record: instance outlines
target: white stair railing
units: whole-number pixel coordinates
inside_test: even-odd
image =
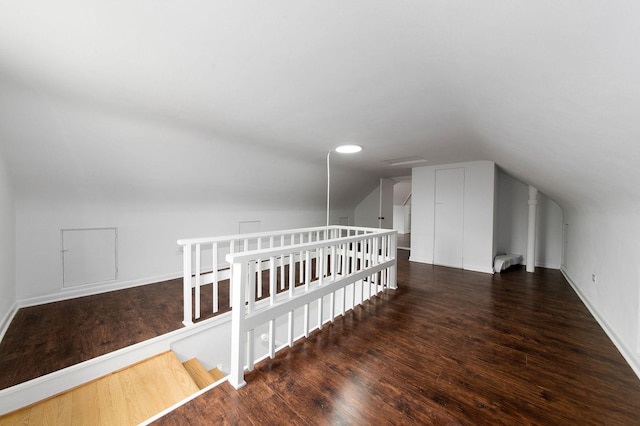
[[[290,347],[296,339],[294,329],[300,329],[294,322],[302,319],[302,336],[307,337],[311,331],[360,304],[387,288],[396,289],[396,232],[378,229],[334,226],[319,228],[312,228],[311,233],[318,232],[318,238],[296,243],[274,247],[230,253],[225,257],[231,266],[232,307],[230,383],[237,388],[244,386],[244,369],[252,370],[256,361],[254,351],[256,328],[268,325],[268,356],[273,358],[276,350],[278,319],[281,331],[286,328],[287,343]],[[268,280],[268,298],[258,301],[263,282],[261,278]],[[312,321],[309,314],[312,309],[316,310],[318,316]],[[268,271],[268,277],[263,277],[263,271]]]
[[[364,234],[380,231],[376,229],[349,227],[331,226],[287,230],[279,231],[205,238],[181,239],[177,241],[182,250],[183,256],[183,324],[188,327],[201,317],[201,287],[212,283],[212,303],[211,312],[216,313],[221,309],[219,301],[221,292],[219,285],[221,281],[230,280],[230,265],[225,259],[228,254],[242,253],[253,250],[280,248],[331,239]],[[285,270],[284,258],[279,258],[280,274],[280,283],[285,283],[284,269]],[[294,263],[299,265],[301,273],[304,262],[300,261],[303,252],[290,256]],[[257,267],[264,271],[269,268],[268,259],[257,263]],[[258,274],[258,297],[262,298],[262,274]],[[317,253],[309,253],[311,262],[316,258]],[[229,294],[229,303],[231,307],[232,294]]]

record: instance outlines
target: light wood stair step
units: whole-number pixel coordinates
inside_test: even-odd
[[[214,369],[209,370],[209,374],[211,374],[215,381],[217,381],[226,377],[226,375],[221,371],[217,368],[212,368]]]
[[[202,389],[214,383],[221,378],[225,377],[223,373],[217,368],[207,371],[197,358],[194,358],[187,361],[183,362],[183,365],[187,371],[193,379],[199,388]]]
[[[178,402],[199,391],[198,387],[173,352],[169,351],[160,354],[57,395],[0,417],[0,424],[74,424],[117,425],[137,424],[151,417]]]

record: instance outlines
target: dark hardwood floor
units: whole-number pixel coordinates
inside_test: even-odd
[[[409,251],[399,250],[398,289],[380,296],[337,319],[335,323],[257,366],[246,378],[248,385],[236,392],[226,382],[159,420],[160,424],[554,424],[640,424],[640,381],[558,271],[539,269],[532,275],[518,269],[491,275],[407,262]],[[181,281],[167,282],[20,310],[0,346],[0,383],[6,387],[181,327]],[[210,302],[210,291],[203,291],[203,311]]]
[[[0,345],[0,390],[61,369],[172,331],[182,327],[182,278],[159,283],[20,309],[17,313]],[[201,303],[202,319],[212,317],[212,285],[203,286]],[[228,311],[228,280],[221,283],[220,313]]]
[[[398,234],[397,237],[397,247],[400,248],[406,249],[410,249],[411,243],[411,235],[412,234],[409,233],[405,234]]]
[[[238,391],[225,384],[208,392],[161,419],[158,423],[170,425],[198,424],[539,424],[579,424],[640,425],[640,381],[558,271],[539,269],[533,275],[519,269],[494,276],[407,262],[408,251],[398,251],[401,258],[398,275],[400,288],[357,308],[330,326],[257,366],[246,378],[248,384]]]

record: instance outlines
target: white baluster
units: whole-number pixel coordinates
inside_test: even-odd
[[[275,355],[276,336],[275,327],[275,320],[270,320],[269,323],[269,356],[272,360],[273,359]]]
[[[353,282],[352,285],[352,308],[355,309],[356,303],[356,282]]]
[[[345,243],[343,246],[344,250],[343,255],[343,262],[342,274],[343,276],[347,276],[349,271],[349,262],[350,262],[349,258],[350,254],[349,247],[349,243]]]
[[[213,313],[218,312],[219,308],[219,280],[218,249],[218,243],[214,242],[212,245],[212,260],[213,268],[212,272],[213,280],[212,288],[213,292]]]
[[[276,274],[275,257],[271,256],[269,260],[269,293],[270,305],[273,305],[275,303],[276,291]]]
[[[309,292],[309,286],[311,278],[311,254],[310,250],[305,250],[305,263],[304,286],[305,292]],[[304,307],[304,321],[305,337],[309,337],[309,304],[307,303]]]
[[[280,291],[284,290],[285,286],[285,266],[284,255],[281,255],[280,258]],[[282,235],[280,241],[280,247],[283,248],[285,244],[285,237],[286,236]]]
[[[258,288],[257,290],[258,298],[262,298],[263,292],[263,288],[262,290],[263,285],[262,266],[262,264],[260,260],[256,260],[257,266],[258,273],[257,278],[258,285],[257,283]],[[259,251],[262,247],[262,238],[258,238],[257,245]]]
[[[303,260],[304,252],[302,251],[300,252],[299,263],[299,272],[300,280],[303,280],[304,274],[304,264]],[[298,243],[303,244],[304,242],[304,234],[300,232],[300,242]]]
[[[321,270],[319,263],[319,256],[320,258],[319,250],[316,250],[316,259],[315,272],[315,276],[320,277],[322,268]],[[319,241],[320,239],[320,231],[317,231],[316,234],[316,241]]]
[[[200,309],[201,291],[200,287],[201,281],[201,244],[196,244],[195,257],[196,255],[195,264],[195,317],[196,319],[200,318]]]
[[[350,243],[349,262],[350,267],[349,268],[349,273],[352,274],[355,272],[357,251],[355,246],[355,242],[351,242],[353,243]]]
[[[304,282],[305,292],[310,290],[309,289],[309,285],[311,280],[311,255],[310,250],[307,250],[303,253],[305,253],[305,261]]]
[[[325,266],[324,267],[323,273],[322,273],[324,277],[329,277],[330,273],[330,269],[331,263],[330,265],[331,259],[330,260],[331,253],[330,246],[327,246],[327,248],[324,253],[325,253],[325,256],[323,260]]]
[[[330,295],[330,311],[329,315],[330,317],[330,321],[333,322],[335,317],[335,292],[331,292]]]
[[[374,245],[373,238],[369,238],[367,239],[368,251],[368,265],[369,267],[373,266],[373,259],[374,253],[373,255]],[[370,288],[376,288],[376,285],[374,281],[374,276],[372,275],[368,277],[368,280]]]
[[[191,253],[192,247],[190,243],[183,246],[183,325],[188,326],[193,324],[192,317],[192,262]]]
[[[318,302],[318,329],[322,329],[323,323],[323,297],[319,297]],[[324,270],[324,249],[319,247],[318,251],[317,264],[320,263],[320,271]],[[321,286],[323,285],[323,274],[320,274],[319,277],[318,285]]]
[[[391,236],[383,236],[382,239],[382,261],[386,261],[389,259],[388,250],[388,240]],[[386,286],[388,286],[388,269],[384,269],[381,273],[381,291]]]
[[[380,248],[380,237],[375,237],[374,240],[374,263],[373,261],[374,266],[378,265],[380,262],[380,258],[379,254]],[[374,282],[376,286],[376,289],[379,289],[380,284],[380,280],[379,273],[374,274]]]
[[[337,248],[336,244],[331,245],[330,264],[331,264],[330,271],[331,281],[335,281],[337,272]]]
[[[249,261],[247,267],[248,277],[246,281],[247,289],[245,290],[247,297],[246,301],[247,305],[247,313],[250,314],[254,312],[255,305],[256,299],[256,272],[255,274],[256,262],[254,261]]]
[[[253,371],[254,369],[255,356],[254,353],[254,329],[247,331],[246,335],[247,343],[247,371]]]
[[[293,317],[294,312],[293,311],[289,311],[288,316],[288,341],[289,347],[293,347],[293,341],[294,321],[294,315]]]
[[[304,334],[307,339],[309,336],[309,305],[308,303],[304,305],[304,317],[303,321],[304,327]]]
[[[296,254],[292,253],[289,256],[289,298],[293,297],[295,286],[295,255]]]
[[[316,251],[318,252],[318,256],[316,261],[319,265],[319,269],[324,272],[324,265],[325,261],[324,256],[324,248],[320,248]],[[318,276],[319,286],[323,285],[324,279],[324,273],[320,273]]]

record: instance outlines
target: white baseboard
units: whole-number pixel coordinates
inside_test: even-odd
[[[463,270],[493,274],[494,272],[492,266],[486,267],[474,265],[463,265]],[[414,256],[410,256],[408,261],[415,262],[429,264],[433,265],[433,259],[423,258],[418,257]]]
[[[535,265],[535,267],[539,267],[547,269],[560,270],[561,268],[561,266],[557,264],[553,264],[545,263],[546,262],[540,263],[536,262]],[[524,265],[525,265],[524,261],[523,264]]]
[[[62,289],[56,293],[18,300],[17,304],[19,308],[32,306],[64,300],[104,293],[112,291],[141,286],[174,279],[182,277],[182,272],[180,272],[133,280],[107,283],[107,284],[102,283],[97,285],[89,285],[81,287],[77,287],[66,289]]]
[[[571,278],[563,265],[560,270],[567,281],[595,319],[622,355],[639,379],[640,379],[640,360],[635,355],[633,351],[629,350],[615,332],[598,312],[595,308],[584,295],[576,284]]]
[[[468,271],[479,272],[483,273],[494,274],[494,271],[492,267],[488,267],[473,265],[465,265],[467,264],[463,265],[463,269]]]
[[[16,314],[18,310],[18,306],[17,302],[14,302],[7,313],[5,315],[0,323],[0,343],[5,335],[8,328]]]
[[[410,256],[408,261],[415,262],[429,264],[433,264],[433,259],[424,258],[420,258],[415,256]]]

